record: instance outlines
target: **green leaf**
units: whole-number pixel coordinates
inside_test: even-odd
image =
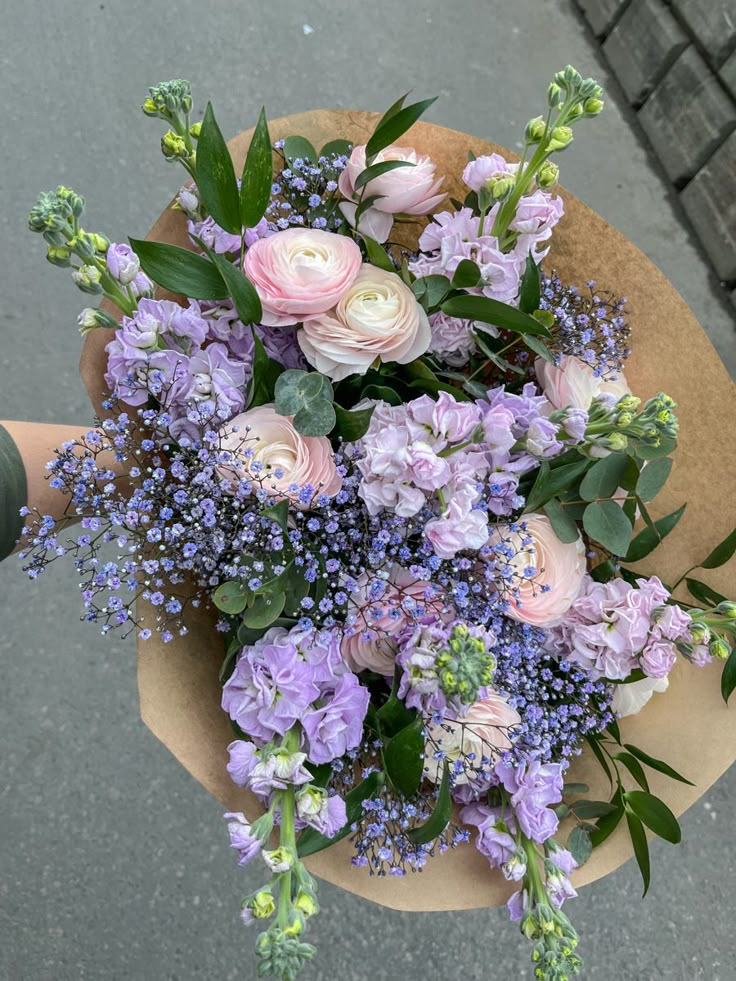
[[[320,157],[327,156],[334,153],[339,156],[349,156],[353,145],[350,141],[343,139],[336,139],[328,142],[324,145],[320,151]]]
[[[271,143],[265,111],[262,107],[248,150],[242,174],[239,201],[240,219],[244,227],[250,228],[256,226],[263,216],[269,203],[273,178],[273,161]]]
[[[547,329],[551,330],[555,323],[555,318],[551,311],[547,310],[539,309],[532,312],[532,317],[540,324]]]
[[[623,744],[626,750],[642,762],[651,768],[680,782],[693,786],[695,785],[685,778],[665,762],[651,756],[632,744]]]
[[[681,831],[675,816],[663,801],[651,794],[640,790],[624,792],[623,796],[626,803],[647,827],[660,837],[673,844],[679,843],[681,839]]]
[[[529,334],[525,334],[523,338],[523,342],[527,348],[549,363],[555,364],[555,360],[554,356],[549,349],[539,338]]]
[[[337,404],[333,403],[336,418],[335,435],[342,437],[347,442],[353,442],[363,437],[369,428],[371,417],[374,411],[374,406],[364,409],[348,411]]]
[[[404,103],[410,92],[407,92],[393,103],[384,113],[378,125],[383,124],[391,118],[403,107]]]
[[[443,299],[449,291],[451,286],[449,279],[444,276],[435,274],[417,278],[412,285],[411,288],[418,301],[428,310],[440,304]]]
[[[679,509],[653,522],[656,531],[648,527],[641,531],[632,541],[624,557],[626,563],[637,562],[652,552],[660,543],[662,539],[672,531],[677,524],[685,510],[687,504],[683,504]]]
[[[689,591],[695,599],[706,607],[712,607],[727,601],[726,597],[714,590],[709,586],[701,581],[686,577],[685,581]]]
[[[618,744],[621,745],[621,737],[619,728],[618,723],[614,718],[607,726],[607,731]]]
[[[412,167],[416,165],[410,161],[400,160],[392,160],[388,161],[383,161],[369,166],[359,174],[354,183],[354,190],[358,191],[372,180],[399,168]]]
[[[578,824],[571,832],[568,838],[567,847],[578,866],[583,865],[591,855],[592,851],[592,846],[590,834],[584,827]]]
[[[284,156],[289,167],[291,167],[296,159],[308,160],[316,163],[318,159],[317,151],[309,140],[302,136],[296,135],[292,135],[285,139],[283,150]]]
[[[587,472],[580,485],[580,495],[584,500],[593,501],[600,498],[610,498],[625,478],[628,465],[628,458],[626,454],[616,452],[595,462]]]
[[[314,854],[336,843],[351,833],[353,825],[361,820],[363,813],[362,802],[375,796],[384,780],[383,773],[373,772],[364,780],[350,791],[345,797],[347,820],[346,824],[331,839],[310,828],[304,829],[299,836],[297,843],[297,853],[301,859]]]
[[[243,616],[243,622],[248,628],[261,629],[268,627],[280,616],[284,609],[286,597],[282,591],[277,593],[257,594],[249,607]]]
[[[352,223],[353,227],[357,228],[360,219],[364,212],[368,210],[375,202],[382,199],[385,195],[369,195],[371,196],[364,197],[356,209],[355,215]],[[347,227],[347,225],[343,225],[342,227]]]
[[[615,805],[605,801],[580,800],[570,805],[570,808],[579,819],[584,820],[595,819],[607,816],[614,812],[616,809]]]
[[[736,527],[708,556],[700,565],[701,568],[711,569],[720,567],[730,560],[736,551]]]
[[[613,758],[625,766],[642,789],[649,793],[650,790],[646,775],[640,763],[632,754],[625,752],[620,752],[613,755]]]
[[[634,814],[627,810],[626,815],[628,828],[634,850],[634,854],[641,873],[644,887],[642,898],[646,895],[650,884],[650,862],[648,841],[641,820]]]
[[[535,511],[549,500],[572,485],[586,470],[591,462],[586,459],[581,459],[577,462],[567,464],[551,469],[548,463],[544,462],[527,497],[525,511],[530,512]]]
[[[424,738],[422,734],[423,722],[422,717],[417,717],[412,723],[392,737],[384,746],[383,757],[386,773],[392,785],[406,798],[413,796],[420,786],[424,765]]]
[[[651,461],[671,454],[676,447],[676,439],[668,438],[663,437],[658,446],[635,445],[632,450],[638,458],[644,461]]]
[[[436,802],[431,815],[424,824],[407,832],[407,837],[414,845],[425,844],[432,841],[442,833],[449,823],[452,813],[452,804],[449,786],[449,763],[445,761],[442,777]]]
[[[597,739],[593,736],[587,736],[587,742],[604,772],[609,779],[609,783],[613,786],[613,776],[609,765],[605,755],[599,744]]]
[[[669,458],[665,457],[650,462],[642,469],[636,484],[636,494],[643,501],[650,501],[659,493],[667,480],[671,471],[673,461]]]
[[[302,599],[307,596],[310,590],[310,584],[304,577],[304,566],[299,566],[292,560],[281,577],[281,586],[286,597],[285,609],[287,614],[298,618],[302,612],[300,605]]]
[[[361,236],[365,245],[368,258],[370,263],[380,269],[390,272],[397,273],[396,268],[383,247],[375,240],[361,233]]]
[[[571,795],[584,794],[589,792],[589,785],[582,783],[563,783],[563,795]]]
[[[628,548],[631,541],[632,527],[619,505],[613,501],[597,501],[588,505],[583,514],[583,525],[586,532],[593,540],[612,553],[620,556],[626,554]]]
[[[222,584],[218,587],[213,595],[213,601],[216,607],[228,615],[236,615],[242,612],[247,605],[250,593],[246,586],[238,581],[231,581]]]
[[[237,636],[231,639],[227,649],[225,657],[218,673],[218,680],[223,684],[229,676],[234,666],[235,661],[240,651],[242,646]]]
[[[366,148],[366,157],[369,162],[382,150],[396,141],[407,131],[436,100],[436,97],[397,109],[395,103],[379,121],[375,131],[368,141]]]
[[[612,560],[609,559],[598,564],[590,570],[591,577],[594,581],[604,583],[611,581],[616,575],[616,567]]]
[[[452,287],[456,289],[461,289],[474,288],[480,285],[482,278],[480,270],[477,264],[471,260],[467,259],[462,259],[458,265],[452,278]]]
[[[208,258],[188,250],[164,243],[150,242],[130,238],[128,241],[140,260],[143,271],[157,284],[174,293],[193,298],[217,300],[227,298],[229,294],[228,289],[218,270]]]
[[[308,437],[314,437],[325,436],[332,431],[337,421],[336,411],[332,402],[320,398],[309,402],[293,416],[293,427],[301,434]]]
[[[289,504],[287,499],[284,499],[263,510],[261,515],[272,520],[284,531],[287,531],[288,527]]]
[[[211,103],[208,102],[202,122],[200,135],[197,142],[196,163],[196,181],[199,194],[208,212],[221,227],[233,234],[242,234],[238,189],[232,159],[226,143],[215,118]]]
[[[406,707],[403,701],[398,698],[398,693],[402,672],[398,666],[394,675],[392,690],[388,700],[376,711],[376,718],[382,738],[391,737],[407,727],[417,719],[417,712]]]
[[[543,509],[549,519],[553,529],[559,540],[564,543],[571,543],[576,541],[579,537],[578,527],[574,519],[567,513],[567,509],[561,505],[558,499],[553,497],[544,505]]]
[[[540,268],[530,253],[526,258],[525,269],[521,280],[519,300],[519,309],[526,313],[531,314],[539,309],[541,290],[541,277]]]
[[[461,295],[448,298],[441,305],[441,309],[450,316],[482,322],[523,334],[528,334],[549,337],[549,330],[537,322],[533,317],[510,305],[483,296]]]
[[[596,828],[591,834],[591,841],[594,848],[598,847],[601,844],[615,831],[624,815],[625,810],[622,804],[615,803],[620,800],[620,795],[617,793],[612,800],[615,806],[615,810],[606,816],[599,819],[596,824]]]
[[[269,357],[258,335],[253,331],[254,344],[253,373],[249,396],[249,407],[254,407],[274,402],[274,393],[276,382],[284,369],[280,363]]]
[[[721,692],[723,698],[727,705],[731,694],[736,686],[736,648],[733,648],[730,654],[724,665],[721,677]]]
[[[402,404],[401,396],[393,389],[382,385],[370,384],[362,390],[362,397],[377,400],[384,401],[391,405],[397,406]]]
[[[260,322],[262,311],[261,301],[255,288],[242,271],[231,263],[222,255],[218,254],[201,243],[204,249],[222,277],[227,286],[229,294],[235,306],[240,321],[246,325]]]

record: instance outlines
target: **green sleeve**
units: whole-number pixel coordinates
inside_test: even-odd
[[[24,522],[19,510],[27,503],[27,483],[24,465],[18,448],[6,429],[0,424],[0,561],[8,556],[13,550],[20,537]]]

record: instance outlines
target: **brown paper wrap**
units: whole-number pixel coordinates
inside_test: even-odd
[[[633,391],[644,398],[664,390],[677,401],[681,436],[670,481],[650,509],[655,518],[675,510],[684,500],[690,504],[673,534],[638,568],[672,583],[728,534],[736,523],[736,456],[728,442],[736,416],[736,392],[718,356],[684,301],[663,275],[636,247],[574,196],[562,190],[566,214],[554,234],[551,259],[564,281],[581,285],[591,278],[629,298],[634,352],[625,370]],[[256,799],[232,785],[225,768],[231,727],[220,707],[218,672],[223,656],[222,642],[212,628],[214,617],[202,611],[192,623],[189,635],[166,647],[155,637],[138,646],[138,677],[142,720],[192,775],[229,810],[244,810],[252,819],[260,809]],[[736,754],[736,704],[729,711],[719,696],[719,665],[700,670],[681,661],[673,672],[668,693],[655,696],[640,715],[621,721],[622,738],[665,760],[695,783],[693,788],[651,773],[652,789],[680,816],[727,769]],[[513,889],[470,844],[431,859],[423,873],[401,879],[372,877],[350,865],[352,847],[348,839],[306,860],[313,874],[391,909],[423,911],[479,908],[503,903]],[[461,174],[470,148],[477,154],[508,151],[463,133],[419,122],[401,142],[431,155],[450,195],[462,198]],[[270,123],[272,139],[301,133],[318,148],[338,136],[364,144],[376,124],[377,115],[362,111],[311,111]],[[633,853],[628,835],[622,826],[573,877],[576,887],[593,881],[620,867]],[[88,336],[81,365],[84,381],[98,406],[107,337],[102,329]],[[568,781],[589,783],[594,799],[607,799],[609,783],[591,754],[584,753],[568,773]],[[188,245],[182,214],[165,210],[149,234],[150,239]],[[718,591],[733,595],[736,561],[700,576]],[[230,145],[238,173],[241,169],[251,132],[236,137]]]

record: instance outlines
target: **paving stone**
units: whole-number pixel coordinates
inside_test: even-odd
[[[639,111],[639,119],[668,176],[680,188],[698,172],[736,125],[736,105],[727,95],[698,52],[691,45],[677,60]]]
[[[680,199],[694,227],[720,278],[727,282],[736,282],[736,133],[733,133],[680,194]]]
[[[718,75],[721,81],[730,92],[732,96],[736,99],[736,50],[729,58],[728,58],[719,71]]]
[[[688,36],[661,0],[638,0],[626,9],[602,45],[606,57],[631,104],[639,107],[689,44]]]
[[[577,0],[578,5],[582,11],[591,28],[597,37],[602,37],[606,35],[622,12],[627,6],[630,0]]]
[[[736,47],[736,0],[672,0],[672,6],[699,41],[713,67],[717,69]]]

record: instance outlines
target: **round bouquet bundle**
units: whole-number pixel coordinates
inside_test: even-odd
[[[29,515],[22,557],[34,578],[56,557],[71,553],[79,573],[86,617],[105,633],[137,631],[142,717],[193,774],[227,805],[227,830],[239,864],[261,863],[264,884],[242,902],[242,921],[258,925],[258,973],[291,980],[315,953],[305,934],[318,905],[315,874],[393,908],[442,910],[506,903],[530,943],[535,976],[552,981],[579,973],[578,937],[562,906],[576,888],[636,855],[647,891],[650,834],[678,842],[678,815],[723,771],[734,755],[736,728],[724,705],[736,683],[736,604],[724,595],[736,542],[719,431],[735,401],[725,373],[683,303],[653,267],[602,220],[557,187],[559,155],[603,108],[600,86],[568,67],[550,85],[544,114],[527,123],[521,160],[457,133],[416,123],[432,102],[396,102],[381,118],[362,113],[309,113],[268,127],[263,112],[254,130],[226,146],[210,105],[194,124],[189,83],[174,81],[151,88],[143,111],[168,123],[161,149],[190,176],[147,240],[120,244],[82,227],[83,199],[66,187],[39,197],[29,223],[48,243],[47,257],[104,304],[82,311],[83,376],[100,413],[99,428],[59,448],[49,478],[70,500],[64,521]],[[703,748],[699,727],[706,715],[719,736]]]

